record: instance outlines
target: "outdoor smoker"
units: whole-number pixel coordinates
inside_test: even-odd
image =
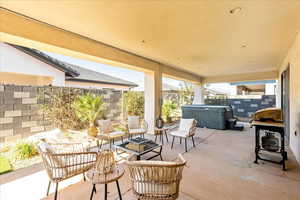
[[[282,165],[282,170],[286,170],[285,164],[285,160],[287,160],[287,153],[285,150],[285,139],[284,126],[282,118],[282,110],[275,108],[269,108],[260,110],[253,114],[253,119],[250,125],[255,127],[255,159],[254,163],[258,164],[258,160],[262,160]],[[282,156],[282,160],[278,161],[271,160],[260,157],[261,151],[265,151],[279,154]],[[276,135],[280,135],[280,138],[276,137]],[[262,131],[264,134],[262,137],[261,134]]]

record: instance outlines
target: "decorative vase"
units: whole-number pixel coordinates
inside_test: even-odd
[[[164,122],[160,115],[159,116],[156,120],[156,127],[159,128],[163,128],[164,124]]]
[[[90,123],[90,125],[88,129],[88,134],[93,137],[96,137],[98,133],[98,129],[97,128],[94,124],[95,123]]]

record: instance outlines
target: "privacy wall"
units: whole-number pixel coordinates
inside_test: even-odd
[[[121,119],[122,110],[121,106],[122,92],[117,90],[105,89],[100,90],[92,89],[93,90],[78,88],[58,87],[46,86],[42,87],[30,86],[8,85],[0,85],[0,142],[21,139],[42,131],[54,129],[50,121],[46,120],[41,107],[45,102],[44,98],[39,98],[45,95],[45,92],[54,92],[58,90],[61,90],[65,92],[70,92],[73,90],[79,91],[79,93],[84,93],[89,92],[101,95],[103,95],[107,108],[108,108],[106,117],[116,120]]]
[[[236,117],[242,119],[248,119],[258,110],[272,107],[276,107],[276,96],[274,95],[263,95],[262,98],[258,99],[253,99],[249,98],[245,99],[244,98],[238,99],[205,99],[205,103],[207,104],[220,105],[231,105],[233,109],[234,115]]]

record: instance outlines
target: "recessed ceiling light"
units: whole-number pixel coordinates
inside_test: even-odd
[[[143,43],[145,43],[145,40],[140,41]]]
[[[240,7],[236,7],[230,10],[231,15],[232,14],[234,14],[241,11],[243,9]]]
[[[247,47],[247,45],[243,44],[245,45],[240,46],[243,48]]]

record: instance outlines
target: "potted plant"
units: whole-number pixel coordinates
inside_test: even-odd
[[[174,102],[170,100],[167,100],[163,103],[162,108],[162,112],[165,119],[166,123],[170,123],[172,122],[172,118],[171,118],[172,116],[175,112],[177,108],[177,104]]]
[[[89,123],[88,134],[92,136],[96,136],[98,132],[98,130],[95,123],[99,116],[103,115],[105,108],[105,104],[102,96],[98,96],[94,94],[89,93],[78,97],[74,102],[72,106],[75,110],[75,112],[77,116],[81,121]]]

